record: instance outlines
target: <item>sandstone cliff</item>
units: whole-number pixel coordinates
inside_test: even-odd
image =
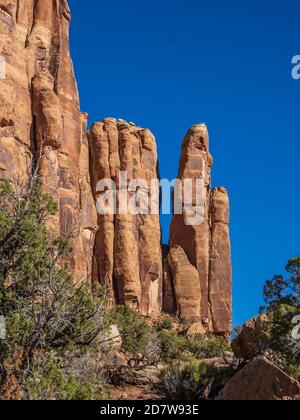
[[[56,219],[50,222],[52,231],[63,233],[73,237],[74,252],[70,263],[76,279],[87,278],[91,270],[91,259],[86,258],[93,245],[93,231],[96,226],[96,209],[81,204],[93,201],[90,187],[86,144],[82,134],[82,122],[76,83],[69,51],[69,34],[70,12],[67,2],[63,0],[0,0],[0,53],[6,60],[6,79],[1,81],[0,98],[0,177],[18,183],[25,182],[32,159],[40,159],[40,171],[44,190],[56,198],[59,204],[59,213]]]
[[[93,281],[106,283],[111,302],[121,304],[127,304],[140,310],[142,314],[147,315],[154,312],[159,313],[162,307],[162,263],[160,223],[158,214],[123,214],[118,210],[116,215],[98,215],[98,227],[95,244],[93,266]],[[93,125],[89,134],[91,159],[91,168],[94,197],[97,198],[96,186],[99,180],[107,179],[115,182],[117,192],[116,203],[120,205],[122,190],[120,182],[120,171],[127,174],[127,180],[128,184],[135,180],[140,180],[149,204],[151,199],[151,181],[158,178],[158,169],[156,142],[151,132],[122,121],[118,122],[113,119],[107,119]],[[127,204],[140,187],[132,184],[129,191]]]
[[[205,125],[194,126],[188,131],[183,144],[179,173],[179,179],[203,180],[205,209],[197,215],[204,219],[200,225],[192,226],[185,223],[191,214],[188,208],[183,215],[174,215],[170,237],[170,254],[164,248],[164,259],[162,255],[159,214],[125,214],[118,212],[114,215],[96,214],[97,199],[106,191],[97,191],[97,182],[104,178],[114,182],[119,190],[115,202],[120,203],[122,188],[119,172],[126,171],[129,181],[140,178],[143,186],[131,185],[128,200],[139,190],[151,201],[158,202],[150,188],[152,179],[159,180],[156,142],[150,131],[126,122],[109,118],[95,124],[87,131],[87,114],[81,114],[77,89],[69,48],[70,11],[66,0],[0,0],[0,54],[6,61],[6,77],[0,83],[0,178],[19,184],[27,181],[31,162],[39,162],[41,181],[44,190],[56,199],[59,205],[58,215],[49,220],[49,229],[54,234],[61,233],[72,237],[73,251],[70,264],[76,281],[91,281],[105,284],[111,304],[127,304],[138,309],[145,316],[163,311],[181,314],[192,322],[202,322],[207,330],[222,334],[229,331],[231,316],[231,277],[229,227],[229,204],[225,189],[210,190],[210,173],[212,162],[208,146],[208,135]]]
[[[170,253],[169,260],[172,268],[175,296],[181,295],[182,288],[190,296],[189,305],[193,305],[195,313],[191,317],[191,321],[200,321],[207,330],[221,334],[228,333],[231,328],[231,261],[229,231],[229,202],[226,190],[222,188],[211,191],[211,169],[213,161],[209,151],[209,140],[207,128],[204,124],[198,124],[189,129],[183,141],[178,176],[179,180],[202,180],[204,193],[202,199],[204,205],[197,210],[203,222],[199,224],[190,224],[189,219],[191,215],[192,207],[186,206],[182,214],[174,214],[171,226],[170,237]],[[198,286],[196,287],[190,273],[196,269],[198,275]],[[190,206],[196,206],[196,194],[194,189]],[[187,268],[187,272],[182,272],[182,266],[178,261],[183,260]],[[180,303],[179,308],[181,312],[185,312],[185,308]]]

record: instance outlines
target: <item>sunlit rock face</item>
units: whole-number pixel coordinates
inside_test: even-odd
[[[49,218],[48,227],[52,235],[64,234],[72,238],[73,251],[68,261],[76,282],[88,281],[105,285],[110,304],[128,304],[144,315],[154,315],[163,311],[178,315],[203,326],[204,330],[225,334],[231,329],[231,275],[229,225],[229,203],[226,190],[222,188],[211,191],[210,175],[212,160],[209,150],[207,127],[203,124],[195,125],[188,130],[183,143],[178,178],[182,180],[200,181],[203,207],[192,214],[196,198],[193,192],[182,214],[174,214],[171,227],[169,248],[164,248],[162,258],[161,229],[158,211],[135,214],[119,212],[107,215],[97,214],[98,182],[103,178],[114,182],[118,190],[116,198],[119,205],[123,189],[120,172],[126,172],[129,182],[137,179],[143,182],[142,186],[130,186],[128,194],[128,201],[140,190],[156,210],[159,206],[159,194],[152,189],[152,181],[159,181],[156,141],[151,132],[126,121],[108,118],[96,123],[88,130],[87,123],[88,115],[80,112],[79,100],[69,48],[70,11],[66,0],[0,0],[0,66],[6,66],[0,69],[0,179],[12,181],[16,186],[26,183],[32,162],[38,163],[43,191],[50,194],[58,203],[59,210],[56,216]],[[190,223],[195,215],[202,221],[197,224]]]
[[[4,58],[6,65],[6,78],[1,80],[0,97],[0,178],[20,183],[25,183],[32,159],[39,160],[42,183],[44,191],[52,195],[59,202],[59,214],[48,222],[52,232],[65,234],[73,237],[73,254],[69,262],[76,280],[82,280],[88,278],[91,272],[91,258],[86,258],[92,251],[96,222],[96,214],[94,206],[90,208],[83,204],[83,198],[88,202],[93,202],[89,179],[87,142],[84,137],[83,123],[80,111],[78,95],[69,48],[69,34],[70,12],[67,2],[63,0],[0,0],[0,53]]]
[[[93,281],[105,284],[108,290],[109,298],[112,303],[126,304],[138,309],[144,315],[159,313],[162,308],[162,269],[161,232],[159,214],[151,214],[150,204],[152,200],[157,201],[159,197],[151,197],[156,192],[152,188],[152,180],[158,180],[158,166],[156,144],[154,137],[150,131],[125,122],[112,119],[106,119],[101,122],[93,124],[89,134],[91,161],[91,170],[95,200],[97,201],[98,192],[96,187],[99,180],[108,179],[114,182],[117,190],[116,199],[118,206],[116,214],[99,215],[94,253],[93,268]],[[119,209],[119,205],[123,198],[124,187],[128,189],[128,197],[125,204],[127,204],[139,188],[144,190],[148,205],[149,214],[134,214],[130,211],[123,215]],[[120,173],[126,173],[127,187],[121,186]],[[134,180],[138,180],[142,186],[138,187],[134,185]]]
[[[200,197],[201,207],[197,209],[196,204],[196,191],[193,190],[190,203],[188,203],[187,210],[183,210],[182,214],[174,214],[170,232],[170,256],[172,266],[174,250],[179,246],[185,257],[181,257],[187,267],[186,276],[182,272],[182,265],[179,269],[180,275],[173,266],[173,274],[172,278],[175,295],[180,295],[180,290],[184,289],[186,294],[190,296],[186,303],[195,307],[197,321],[202,323],[206,330],[221,334],[225,334],[230,331],[232,314],[231,289],[232,285],[231,258],[229,232],[229,202],[227,193],[224,188],[218,188],[211,191],[211,169],[213,161],[209,151],[209,138],[207,129],[204,124],[198,124],[189,129],[183,141],[178,176],[179,180],[199,180],[202,191]],[[191,269],[187,263],[188,261],[198,273],[198,287],[195,289],[194,278],[190,273]],[[195,207],[194,216],[199,216],[193,224],[189,219],[192,213],[189,204]],[[181,313],[186,312],[181,303],[179,309]],[[191,317],[195,321],[195,312]]]

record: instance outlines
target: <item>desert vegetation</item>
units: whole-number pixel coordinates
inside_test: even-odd
[[[6,322],[6,337],[0,341],[0,399],[42,399],[85,400],[114,398],[114,389],[135,385],[145,387],[161,399],[198,401],[215,398],[223,387],[247,362],[246,358],[234,356],[226,338],[211,335],[188,335],[189,323],[163,314],[155,320],[140,316],[135,310],[121,305],[111,310],[107,305],[106,292],[100,287],[92,287],[89,278],[75,284],[66,261],[71,251],[70,238],[50,235],[46,227],[49,218],[57,213],[57,206],[52,198],[43,193],[37,171],[33,172],[27,185],[13,186],[7,182],[0,183],[0,311]],[[300,313],[300,258],[290,261],[287,267],[288,277],[277,276],[265,283],[264,294],[266,307],[261,309],[265,315],[259,324],[259,341],[253,343],[254,353],[252,357],[263,354],[296,379],[300,378],[299,364],[300,352],[296,341],[292,339],[293,318]]]
[[[57,206],[51,197],[43,193],[37,171],[33,171],[28,184],[13,186],[7,182],[0,183],[0,311],[6,322],[6,338],[0,341],[0,394],[2,399],[98,399],[111,397],[110,391],[112,387],[143,382],[143,376],[151,367],[160,379],[156,389],[164,396],[176,398],[180,393],[178,389],[174,392],[166,388],[165,381],[168,370],[176,367],[178,386],[187,369],[190,373],[191,388],[200,377],[196,360],[205,357],[216,356],[227,347],[222,339],[197,337],[190,339],[185,337],[185,324],[165,316],[154,322],[140,316],[137,312],[121,306],[109,311],[107,307],[105,290],[95,287],[86,278],[79,284],[74,284],[67,262],[68,254],[72,251],[69,238],[50,235],[46,229],[48,218],[56,214]],[[118,336],[112,336],[111,327],[117,326]],[[116,349],[116,339],[120,344]]]

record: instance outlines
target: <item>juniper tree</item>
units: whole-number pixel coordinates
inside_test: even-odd
[[[265,283],[264,290],[264,299],[267,306],[261,309],[269,313],[269,322],[266,323],[265,327],[267,330],[270,338],[269,349],[275,352],[274,358],[277,363],[281,364],[281,367],[287,370],[298,379],[300,378],[300,362],[299,341],[292,335],[295,328],[295,322],[300,314],[300,256],[296,258],[289,260],[286,270],[288,274],[287,276],[277,275]]]
[[[29,393],[28,384],[32,383],[33,371],[39,358],[55,354],[63,357],[78,348],[80,352],[94,344],[100,332],[107,328],[104,296],[97,290],[92,291],[89,281],[84,281],[79,285],[75,285],[64,259],[71,251],[69,238],[60,236],[55,238],[49,235],[46,226],[48,217],[57,213],[57,205],[51,197],[42,192],[37,170],[35,170],[26,185],[13,186],[7,182],[0,182],[0,315],[4,317],[6,322],[6,339],[0,341],[0,398],[28,398]]]

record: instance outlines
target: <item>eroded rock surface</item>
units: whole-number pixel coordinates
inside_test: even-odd
[[[210,266],[208,286],[208,294],[210,322],[213,332],[218,333],[230,332],[232,315],[232,280],[231,257],[231,248],[229,232],[229,201],[227,191],[223,188],[217,188],[212,191],[210,197],[210,210],[209,208],[211,233],[210,240]]]
[[[219,395],[217,400],[240,401],[258,401],[289,400],[298,399],[300,395],[300,388],[299,383],[277,367],[265,358],[259,356],[248,364],[229,381]]]
[[[170,266],[168,261],[169,249],[169,245],[162,245],[163,267],[163,312],[170,314],[175,315],[178,309],[177,308],[175,292],[174,286],[172,280],[172,275]]]
[[[189,261],[183,249],[179,246],[175,246],[171,248],[168,258],[169,265],[171,269],[175,293],[177,307],[181,316],[191,322],[198,322],[201,306],[201,292],[199,278],[197,270]]]
[[[270,336],[268,329],[268,323],[270,320],[270,316],[267,314],[262,314],[246,322],[243,326],[239,334],[233,341],[231,345],[233,351],[236,357],[246,360],[251,360],[257,356],[262,355],[268,348]]]
[[[104,179],[113,181],[116,187],[116,214],[98,214],[98,230],[96,236],[93,270],[93,281],[106,284],[111,303],[127,304],[139,310],[144,315],[162,311],[162,268],[161,235],[159,214],[143,214],[143,205],[147,213],[147,207],[153,198],[158,211],[159,195],[153,197],[152,180],[158,180],[158,169],[156,143],[151,131],[133,125],[124,121],[117,121],[110,118],[94,124],[89,133],[93,189],[95,200],[105,193],[105,189],[97,191],[97,183]],[[129,211],[122,212],[120,205],[129,207],[130,202],[136,196],[141,197],[139,204],[139,214]],[[126,174],[126,184],[120,179],[121,173]],[[134,182],[139,179],[139,186]],[[127,191],[128,198],[123,198]]]
[[[82,121],[79,106],[78,92],[69,51],[69,34],[70,10],[66,0],[0,0],[0,54],[4,57],[6,64],[6,78],[0,81],[0,178],[20,183],[26,182],[29,167],[33,159],[40,160],[40,171],[44,190],[53,196],[59,202],[59,212],[56,218],[49,221],[49,226],[52,232],[65,234],[73,237],[74,252],[70,264],[76,280],[83,280],[88,278],[91,272],[91,258],[87,258],[88,252],[93,246],[93,230],[96,226],[95,209],[88,209],[84,203],[93,202],[89,181],[87,150],[82,137]],[[81,166],[83,159],[85,163]]]
[[[79,100],[69,48],[70,9],[66,0],[0,0],[0,54],[5,60],[5,78],[0,80],[0,178],[22,185],[28,180],[30,164],[38,162],[43,190],[58,201],[59,213],[49,219],[48,228],[53,235],[62,234],[72,237],[73,253],[69,261],[75,280],[99,282],[106,285],[111,304],[122,303],[130,305],[146,315],[164,311],[186,316],[190,321],[202,323],[206,330],[222,333],[230,330],[231,308],[231,283],[228,196],[223,188],[210,193],[210,170],[213,161],[209,152],[207,128],[202,124],[194,126],[188,131],[183,144],[179,172],[180,179],[203,180],[205,209],[196,214],[204,220],[197,227],[186,224],[193,215],[193,197],[183,215],[174,215],[171,231],[169,258],[161,252],[161,229],[158,212],[159,198],[150,189],[152,180],[158,180],[158,163],[155,139],[150,131],[126,122],[109,118],[97,123],[87,133],[87,115],[80,112]],[[138,191],[142,198],[139,205],[142,209],[146,200],[153,201],[158,214],[126,214],[121,211],[113,215],[97,214],[96,207],[97,199],[106,191],[97,191],[98,180],[105,179],[114,181],[119,191],[116,197],[118,206],[125,188],[120,181],[120,171],[126,171],[129,181],[140,179],[141,185],[131,185],[128,202]]]
[[[200,196],[203,204],[201,208],[196,208],[196,189],[193,189],[190,201],[181,214],[174,214],[171,226],[170,237],[170,251],[172,255],[175,246],[180,246],[184,253],[188,262],[196,269],[198,276],[198,289],[194,285],[194,277],[190,278],[188,274],[184,276],[180,267],[180,276],[173,272],[173,280],[176,295],[179,287],[187,291],[189,298],[189,305],[193,306],[197,312],[196,322],[201,322],[207,331],[223,334],[227,334],[231,328],[231,288],[232,284],[230,244],[229,233],[229,202],[227,192],[223,187],[211,191],[211,168],[213,161],[209,151],[209,138],[207,129],[204,124],[198,124],[189,129],[184,139],[181,154],[178,177],[182,181],[186,180],[199,181],[202,189]],[[201,223],[191,223],[191,216],[200,216]],[[177,277],[177,286],[174,280]],[[185,311],[181,306],[181,312]],[[193,205],[196,210],[191,209]]]

